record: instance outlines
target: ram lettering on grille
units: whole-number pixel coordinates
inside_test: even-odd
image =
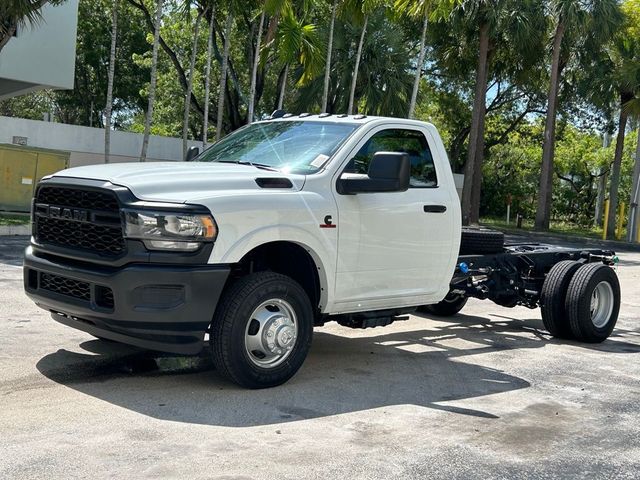
[[[35,237],[39,243],[74,249],[80,249],[102,255],[115,256],[122,254],[125,250],[125,245],[119,213],[119,205],[115,194],[109,191],[101,191],[87,190],[65,187],[48,186],[44,185],[38,191],[35,202]]]

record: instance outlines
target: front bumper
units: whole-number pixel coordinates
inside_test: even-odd
[[[90,266],[53,257],[38,256],[30,245],[25,252],[24,271],[24,284],[27,295],[40,307],[51,312],[53,318],[61,323],[84,331],[96,336],[153,350],[182,354],[196,354],[202,349],[205,332],[209,325],[230,270],[229,265],[201,265],[133,264],[118,268],[94,265]]]

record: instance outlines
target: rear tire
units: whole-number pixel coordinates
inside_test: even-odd
[[[502,232],[479,227],[463,227],[461,233],[460,255],[482,254],[499,253],[503,252],[504,246],[504,233]]]
[[[303,363],[310,348],[313,330],[313,312],[308,296],[299,284],[287,276],[270,272],[259,272],[238,279],[224,294],[215,312],[211,326],[210,345],[213,361],[218,372],[241,386],[254,389],[271,387],[283,384],[295,374]]]
[[[468,297],[462,295],[449,293],[442,301],[436,304],[422,306],[417,309],[419,312],[431,314],[444,317],[452,316],[458,313],[465,305],[467,303]]]
[[[594,263],[582,266],[571,280],[567,292],[565,306],[571,330],[575,338],[580,341],[590,343],[600,343],[610,336],[617,321],[620,307],[620,288],[617,276],[613,269],[603,264]]]
[[[554,337],[564,339],[572,339],[574,336],[570,326],[565,307],[565,303],[568,287],[575,274],[582,265],[581,263],[574,261],[566,260],[558,263],[553,266],[547,275],[543,284],[540,300],[542,318],[545,329]]]

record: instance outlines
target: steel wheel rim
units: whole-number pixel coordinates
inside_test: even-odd
[[[252,313],[246,327],[244,341],[246,354],[251,362],[255,365],[262,368],[273,368],[283,363],[290,355],[296,343],[298,332],[298,324],[295,312],[291,304],[284,300],[275,298],[261,303]]]
[[[602,281],[597,284],[592,293],[590,307],[591,320],[594,326],[598,328],[603,328],[608,322],[613,311],[614,303],[614,294],[611,285],[606,281]]]

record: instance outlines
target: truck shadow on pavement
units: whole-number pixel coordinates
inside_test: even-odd
[[[526,380],[493,368],[465,362],[463,358],[484,353],[543,347],[551,341],[542,332],[539,320],[500,320],[493,322],[481,317],[459,315],[452,318],[430,322],[427,328],[372,336],[370,331],[363,331],[350,338],[318,329],[309,357],[297,375],[285,385],[276,388],[254,391],[242,389],[218,376],[206,357],[180,357],[162,356],[113,343],[90,341],[80,344],[87,354],[60,350],[43,357],[37,364],[38,370],[49,379],[87,395],[153,418],[189,423],[236,427],[278,424],[390,406],[410,404],[464,415],[499,418],[493,413],[450,405],[443,402],[467,399],[522,389],[531,386]],[[640,345],[610,340],[601,345],[614,351],[640,353]]]

